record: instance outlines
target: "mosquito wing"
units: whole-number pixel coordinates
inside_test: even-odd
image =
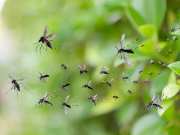
[[[48,35],[47,34],[47,38],[51,38],[51,40],[55,38],[57,36],[53,33],[52,33]]]
[[[66,97],[64,101],[66,104],[69,100],[70,96],[69,95],[67,96]]]
[[[69,108],[65,106],[63,106],[65,115],[67,115],[69,111]]]
[[[43,36],[46,36],[47,34],[47,26],[45,26]]]
[[[120,42],[120,48],[123,49],[125,48],[125,41],[126,35],[124,33],[121,37]]]

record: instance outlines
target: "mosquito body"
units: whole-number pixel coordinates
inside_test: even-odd
[[[107,68],[103,67],[104,68],[101,68],[100,74],[108,75],[109,73]]]
[[[61,63],[61,67],[65,70],[67,70],[68,67],[66,66],[68,65],[62,64]]]
[[[130,77],[127,76],[123,76],[122,79],[124,80],[126,80]]]
[[[96,94],[97,95],[92,95],[87,98],[90,100],[95,106],[96,104],[96,100],[97,102],[98,95]]]
[[[149,102],[147,106],[146,106],[148,110],[153,108],[154,107],[158,109],[162,109],[163,107],[159,104],[161,103],[159,103],[161,99],[159,97],[155,96],[153,96],[152,100]]]
[[[42,80],[40,81],[45,80],[51,76],[48,74],[44,74],[40,73],[39,80]]]
[[[93,90],[93,88],[91,84],[91,81],[89,81],[89,82],[83,85],[82,87],[87,88],[91,90]]]
[[[87,66],[88,65],[83,64],[78,66],[79,67],[79,71],[81,73],[79,74],[88,73]]]
[[[68,103],[70,96],[69,95],[65,97],[65,99],[62,103],[62,105],[64,109],[64,113],[67,114],[70,108],[71,110],[72,108],[72,106],[75,106]]]
[[[22,79],[18,80],[13,78],[14,77],[9,76],[11,80],[12,88],[10,89],[12,89],[19,92],[21,91],[21,89],[19,81],[22,81]]]
[[[120,53],[121,58],[125,60],[127,59],[126,53],[127,54],[134,54],[134,51],[131,49],[129,49],[125,48],[125,37],[126,37],[124,33],[121,37],[120,41],[119,46],[116,47],[117,51],[117,55],[119,55]]]
[[[47,94],[46,93],[44,97],[43,95],[43,97],[39,99],[38,104],[48,104],[52,106],[54,105],[48,100],[49,95]]]
[[[127,93],[132,94],[132,91],[130,90],[127,91],[129,92]]]
[[[68,83],[66,83],[61,86],[63,90],[64,89],[65,89],[72,84]]]
[[[54,34],[48,34],[48,31],[46,26],[44,29],[43,35],[39,38],[38,43],[40,43],[40,48],[41,50],[42,46],[45,46],[51,49],[53,49],[51,42],[54,36]]]
[[[119,96],[115,95],[112,97],[115,99],[119,99]]]

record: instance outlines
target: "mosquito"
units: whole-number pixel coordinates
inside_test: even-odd
[[[10,89],[14,89],[12,90],[20,92],[21,91],[20,82],[18,82],[24,80],[22,79],[18,79],[20,80],[15,79],[11,76],[8,77],[11,79],[12,88]]]
[[[102,67],[100,73],[101,74],[108,75],[109,73],[107,68],[106,67]]]
[[[65,70],[67,70],[68,67],[66,66],[68,65],[62,64],[61,63],[61,67]]]
[[[51,42],[53,40],[54,36],[54,34],[50,33],[52,34],[48,34],[48,31],[46,26],[44,29],[43,35],[39,38],[38,43],[40,43],[40,51],[43,46],[47,47],[51,49],[53,49]]]
[[[130,90],[127,91],[129,92],[127,93],[132,94],[132,91]]]
[[[123,76],[122,79],[124,80],[126,80],[130,77],[127,76]]]
[[[79,68],[80,74],[87,73],[88,72],[87,67],[87,65],[83,64],[78,66]]]
[[[67,97],[66,95],[64,102],[63,100],[62,105],[64,109],[64,113],[67,114],[70,108],[71,110],[72,108],[72,106],[79,106],[77,105],[72,105],[68,103],[68,102],[70,98],[69,94]]]
[[[119,45],[120,46],[116,46],[117,51],[117,55],[121,54],[120,55],[122,60],[123,58],[126,62],[127,58],[126,54],[134,54],[134,51],[131,49],[129,49],[125,48],[125,40],[126,36],[124,33],[121,37]]]
[[[64,89],[65,89],[72,84],[68,83],[66,83],[61,86],[63,90]]]
[[[159,97],[155,96],[154,95],[151,101],[150,101],[146,107],[148,110],[153,108],[154,107],[158,109],[162,109],[163,108],[160,104],[161,100]]]
[[[49,74],[38,73],[40,74],[39,79],[40,81],[47,80],[47,78],[51,77],[50,76]]]
[[[112,87],[112,83],[113,79],[109,80],[104,81],[104,82],[107,86]]]
[[[96,102],[98,98],[98,95],[96,94],[94,95],[92,95],[87,98],[90,100],[95,106],[96,104]]]
[[[91,82],[92,81],[90,81],[86,83],[81,87],[87,88],[91,90],[93,90],[93,88]]]
[[[119,99],[119,96],[115,95],[112,97],[115,99]]]
[[[52,101],[51,103],[48,99],[49,97],[50,96],[46,93],[43,97],[39,99],[38,104],[48,104],[52,106],[53,106]]]

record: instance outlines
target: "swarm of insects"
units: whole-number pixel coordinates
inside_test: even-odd
[[[87,98],[90,100],[95,106],[96,104],[96,102],[98,98],[98,95],[96,94],[94,95],[92,95]]]
[[[18,82],[24,80],[22,79],[18,80],[13,78],[14,77],[10,76],[9,77],[11,80],[12,88],[10,89],[14,89],[12,90],[20,92],[21,90],[20,83]]]
[[[46,93],[43,97],[39,99],[38,104],[48,104],[52,106],[53,105],[48,99],[49,95]]]
[[[47,80],[47,78],[51,77],[49,76],[51,75],[47,74],[40,73],[39,80],[42,81]]]
[[[90,80],[89,82],[85,83],[82,87],[92,90],[93,90],[93,88]]]
[[[44,29],[43,35],[39,38],[38,42],[40,43],[39,47],[40,45],[40,51],[43,46],[47,47],[51,49],[53,48],[51,42],[54,37],[54,34],[50,33],[52,34],[48,34],[48,31],[46,26]]]
[[[78,66],[79,68],[79,70],[80,74],[87,73],[88,73],[87,65],[83,64]]]
[[[152,100],[147,104],[146,108],[149,110],[153,108],[154,107],[158,109],[162,109],[163,108],[160,104],[161,99],[158,97],[157,96],[153,96]]]
[[[108,75],[109,74],[108,69],[109,68],[103,67],[102,67],[100,71],[100,74]]]

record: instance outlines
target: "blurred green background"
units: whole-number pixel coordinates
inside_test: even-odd
[[[180,76],[180,41],[179,39],[180,31],[170,32],[172,27],[180,26],[180,0],[70,0],[0,0],[0,135],[82,135],[80,134],[89,135],[178,135],[180,131]],[[43,32],[45,26],[48,26],[48,31],[56,34],[53,44],[54,49],[40,52],[36,50],[36,43]],[[129,64],[124,64],[120,57],[117,56],[117,50],[114,48],[119,44],[120,37],[124,32],[127,36],[127,48],[134,48],[135,54],[128,56]],[[153,95],[161,96],[163,109],[146,110],[146,105],[150,102]],[[23,78],[22,85],[22,91],[18,94],[11,90],[11,81],[8,76],[11,75],[16,78]],[[61,104],[67,95],[71,95],[70,103],[79,105],[73,106],[67,115],[65,115]],[[50,100],[54,105],[53,107],[46,105],[38,105],[37,102],[46,92],[50,93]],[[87,64],[90,72],[86,75],[79,75],[78,64]],[[96,107],[87,99],[89,95],[97,93],[99,98]],[[91,80],[95,89],[93,92],[82,88],[82,84]],[[39,72],[50,74],[50,77],[45,83],[38,80]],[[109,68],[110,75],[106,76],[100,75],[99,72],[104,65]],[[69,82],[72,84],[67,91],[63,91],[60,86],[65,82]],[[105,86],[102,82],[110,79],[113,78],[112,87]],[[59,65],[63,63],[67,64],[69,68],[65,72]],[[115,100],[111,97],[117,94],[120,98]],[[122,80],[122,76],[128,76],[129,80]],[[175,36],[178,40],[169,39],[169,37]],[[150,81],[149,83],[143,83],[144,79]],[[156,61],[154,64],[150,64],[150,60]],[[132,82],[139,79],[138,84]],[[128,93],[128,90],[132,90],[132,94]],[[137,48],[143,44],[145,46]],[[138,72],[143,69],[142,73]]]

